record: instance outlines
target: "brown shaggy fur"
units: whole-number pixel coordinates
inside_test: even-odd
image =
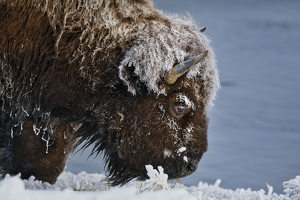
[[[120,184],[137,177],[141,179],[147,178],[144,165],[163,166],[170,178],[182,177],[194,172],[202,155],[207,149],[207,129],[208,119],[206,113],[207,107],[211,105],[219,83],[213,52],[207,39],[190,19],[185,19],[175,16],[167,16],[155,9],[152,2],[147,0],[34,0],[0,0],[0,151],[0,172],[15,174],[21,172],[23,179],[33,174],[37,179],[53,183],[62,171],[69,153],[72,152],[75,144],[84,143],[85,147],[91,145],[95,147],[93,153],[104,153],[107,168],[113,184]],[[179,78],[175,84],[168,85],[163,78],[173,65],[198,54],[205,50],[210,50],[205,60],[192,69],[189,73]],[[179,103],[188,109],[184,114],[176,114],[174,107]],[[186,147],[186,151],[182,152],[177,151],[182,147]],[[70,139],[74,134],[80,141]]]

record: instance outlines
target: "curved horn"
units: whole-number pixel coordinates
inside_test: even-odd
[[[197,56],[182,63],[175,65],[172,69],[167,75],[165,78],[165,80],[168,84],[172,84],[176,82],[177,79],[188,71],[198,63],[207,55],[208,51],[205,51]]]

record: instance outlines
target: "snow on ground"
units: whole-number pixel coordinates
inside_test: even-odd
[[[45,200],[70,200],[81,200],[132,199],[132,200],[139,199],[147,200],[158,199],[162,199],[166,200],[170,199],[187,200],[191,199],[206,200],[233,199],[248,200],[286,200],[290,199],[293,200],[300,199],[300,176],[283,183],[285,189],[283,194],[279,195],[273,192],[272,186],[267,185],[267,192],[262,189],[258,191],[251,191],[251,189],[236,189],[235,191],[219,187],[221,180],[217,179],[214,185],[210,185],[201,182],[196,186],[187,187],[179,182],[167,182],[168,175],[163,173],[163,170],[160,166],[157,171],[149,164],[146,168],[150,178],[145,181],[132,181],[121,187],[117,186],[110,186],[105,180],[106,176],[103,174],[89,174],[83,171],[76,176],[70,172],[63,172],[58,178],[57,182],[53,185],[35,180],[33,176],[27,180],[21,180],[19,176],[12,177],[7,174],[4,179],[0,181],[0,200],[30,200],[34,199]]]

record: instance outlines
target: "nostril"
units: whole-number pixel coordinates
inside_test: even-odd
[[[189,163],[187,167],[188,170],[192,172],[194,172],[197,168],[197,166],[193,165],[195,164]]]

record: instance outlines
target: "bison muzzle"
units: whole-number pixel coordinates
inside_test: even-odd
[[[53,183],[63,170],[69,155],[78,144],[83,144],[82,148],[93,145],[93,154],[103,153],[110,180],[114,185],[123,184],[134,178],[143,179],[147,178],[145,165],[162,166],[170,178],[184,177],[194,172],[203,154],[207,149],[207,132],[208,124],[207,109],[212,106],[215,95],[220,86],[213,51],[207,38],[203,33],[204,29],[198,29],[192,18],[175,15],[167,15],[156,9],[150,0],[12,0],[1,0],[0,6],[0,173],[21,174],[21,178],[28,178],[33,175],[40,180]]]

